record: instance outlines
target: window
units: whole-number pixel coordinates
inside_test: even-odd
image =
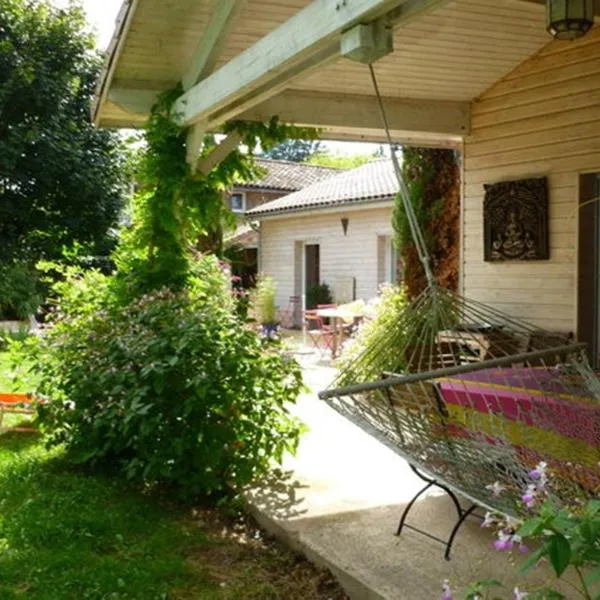
[[[245,195],[242,193],[234,193],[230,195],[230,204],[231,210],[235,213],[241,213],[245,212],[246,204],[245,200]]]
[[[393,238],[390,236],[385,238],[385,282],[395,284],[399,280],[398,258],[398,254],[393,242]]]

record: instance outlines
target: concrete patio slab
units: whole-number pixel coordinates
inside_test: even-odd
[[[302,439],[297,457],[287,459],[284,466],[288,478],[249,493],[248,498],[251,510],[262,525],[313,561],[332,570],[352,600],[434,600],[439,598],[443,580],[448,578],[457,590],[463,590],[468,584],[481,579],[499,579],[507,586],[504,597],[512,599],[515,585],[531,589],[553,579],[547,568],[538,568],[525,580],[516,576],[515,561],[520,558],[493,550],[493,532],[481,528],[478,520],[468,521],[457,536],[450,561],[444,561],[442,544],[406,529],[400,538],[394,535],[403,507],[423,485],[404,460],[341,416],[317,398],[316,392],[326,387],[336,371],[304,356],[305,380],[313,391],[302,396],[295,408],[296,413],[311,429]],[[409,522],[443,538],[448,536],[456,520],[456,510],[448,497],[438,491],[433,491],[418,501],[410,515]],[[561,589],[568,599],[578,597],[570,587]]]

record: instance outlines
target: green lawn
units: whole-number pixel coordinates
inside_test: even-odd
[[[168,501],[168,494],[132,489],[122,481],[91,474],[69,465],[60,449],[46,450],[37,434],[0,434],[0,600],[138,599],[207,600],[269,599],[298,600],[340,599],[344,596],[328,575],[317,571],[307,563],[271,541],[264,540],[253,525],[239,520],[232,522],[216,510],[198,509]]]

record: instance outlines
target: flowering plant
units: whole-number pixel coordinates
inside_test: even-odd
[[[486,513],[482,526],[497,528],[497,538],[493,546],[498,550],[510,552],[515,550],[528,555],[520,568],[520,573],[525,573],[543,561],[548,561],[558,579],[562,579],[579,597],[589,600],[600,600],[600,500],[593,499],[585,503],[577,499],[568,504],[561,504],[548,493],[546,485],[550,476],[547,464],[541,461],[529,474],[529,479],[521,495],[520,514],[518,519],[492,513]],[[555,589],[549,588],[525,591],[517,587],[512,591],[514,600],[552,600],[567,599],[565,595]],[[488,595],[495,589],[504,587],[497,581],[482,581],[471,586],[466,593],[465,600],[481,600],[500,597]],[[449,583],[445,581],[443,585],[442,600],[449,600],[453,598]],[[495,483],[487,487],[497,496],[503,492],[502,485]],[[570,569],[575,573],[576,583],[561,577]],[[530,552],[528,545],[537,548]]]

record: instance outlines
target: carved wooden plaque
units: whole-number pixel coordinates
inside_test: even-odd
[[[484,260],[489,261],[532,260],[544,260],[549,258],[548,223],[548,179],[544,177],[489,184],[485,184],[484,215]]]

